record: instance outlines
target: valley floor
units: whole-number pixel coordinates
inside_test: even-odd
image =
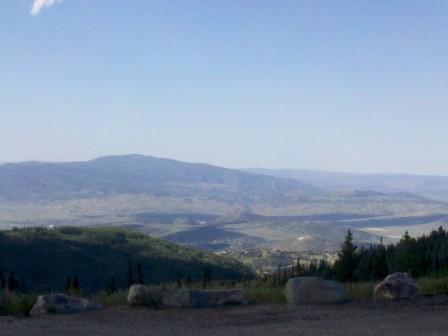
[[[7,317],[0,317],[0,335],[5,336],[13,336],[30,335],[37,336],[62,335],[66,336],[77,335],[102,335],[106,336],[123,335],[165,335],[169,336],[210,335],[317,335],[321,336],[330,335],[383,335],[448,335],[448,297],[437,297],[435,298],[425,298],[412,302],[386,302],[358,301],[340,305],[291,307],[287,305],[252,305],[248,306],[202,309],[149,310],[140,308],[119,307],[109,308],[103,311],[69,316],[50,316],[22,319]]]

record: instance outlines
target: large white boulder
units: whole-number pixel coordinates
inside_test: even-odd
[[[338,282],[325,280],[318,277],[297,277],[289,279],[285,286],[285,295],[288,303],[293,305],[308,304],[320,304],[341,303],[349,300],[346,288]]]
[[[400,300],[401,299],[410,299],[417,295],[418,291],[417,281],[415,280],[406,273],[397,272],[389,275],[380,283],[374,288],[374,297],[378,299]]]
[[[30,313],[31,316],[35,316],[45,314],[67,314],[85,312],[103,309],[103,306],[95,303],[86,299],[71,297],[64,294],[48,294],[46,295],[39,296],[36,303],[33,307]]]

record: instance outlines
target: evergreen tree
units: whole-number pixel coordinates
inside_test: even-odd
[[[328,279],[332,278],[332,270],[331,266],[325,259],[321,259],[319,263],[318,269],[317,273],[318,271],[319,276],[324,278]]]
[[[346,282],[351,281],[355,281],[354,276],[358,266],[358,258],[356,254],[357,247],[353,243],[353,236],[350,230],[348,230],[344,243],[341,245],[341,249],[338,254],[338,258],[335,264],[335,275],[338,280]]]
[[[141,263],[137,263],[137,272],[138,284],[144,284],[144,280],[143,271]]]
[[[176,274],[176,284],[177,288],[182,288],[182,280],[181,275],[178,271]]]
[[[371,281],[372,279],[372,263],[373,247],[370,247],[370,249],[361,248],[356,252],[357,254],[358,262],[354,275],[354,279],[366,281]]]
[[[109,295],[111,295],[117,291],[117,289],[115,281],[115,277],[116,276],[112,275],[109,277],[109,281],[106,289],[106,293]]]
[[[132,261],[129,261],[128,264],[127,281],[128,288],[134,284],[134,279],[133,268]]]
[[[8,290],[12,292],[13,291],[17,290],[19,286],[19,284],[16,278],[15,277],[13,272],[10,272],[8,280]]]
[[[387,261],[387,256],[385,247],[382,245],[373,249],[373,254],[371,264],[372,262],[372,280],[380,280],[385,278],[389,273],[389,269]]]
[[[71,277],[69,277],[66,279],[65,288],[65,292],[68,293],[71,291],[72,287],[72,282]]]
[[[4,270],[0,269],[0,290],[4,290],[6,287],[6,281],[5,274]]]
[[[404,272],[408,272],[411,276],[417,276],[416,263],[416,242],[409,234],[407,230],[403,237],[396,246],[395,263],[396,271]],[[437,265],[434,266],[437,267]]]
[[[76,291],[78,291],[80,288],[80,282],[77,276],[74,276],[73,278],[72,285],[72,289]]]
[[[211,281],[211,271],[210,267],[206,266],[203,271],[203,279],[202,284],[203,288],[207,288],[209,284]]]
[[[302,273],[302,269],[300,257],[298,257],[296,263],[295,270],[295,274],[296,276],[300,276]]]
[[[274,277],[274,282],[278,287],[281,283],[281,278],[282,274],[281,269],[282,271],[282,266],[280,262],[277,266],[277,271],[275,275],[274,274],[275,279]]]
[[[27,292],[27,287],[26,280],[23,278],[21,278],[20,283],[20,289],[21,293],[26,294]]]

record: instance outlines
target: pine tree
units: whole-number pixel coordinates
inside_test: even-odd
[[[302,269],[300,257],[298,257],[296,262],[295,273],[296,276],[300,276],[302,273]]]
[[[76,291],[78,291],[80,288],[80,282],[77,276],[74,276],[73,278],[72,285],[72,289]]]
[[[357,247],[353,243],[353,236],[350,230],[348,230],[344,243],[341,245],[341,249],[338,254],[338,258],[335,264],[335,272],[336,278],[340,281],[348,282],[354,280],[354,276],[358,265],[358,258],[356,254]]]
[[[380,246],[375,248],[372,252],[373,256],[372,257],[372,279],[374,280],[378,280],[383,279],[387,276],[389,272],[389,268],[387,262],[386,249],[382,245]]]
[[[27,292],[27,287],[26,280],[23,278],[21,278],[20,283],[20,289],[21,293],[26,294]]]
[[[106,293],[109,295],[111,295],[117,291],[115,280],[115,277],[116,276],[112,275],[109,277],[109,281],[106,289]]]
[[[176,274],[176,284],[177,288],[182,288],[182,278],[180,273],[178,271]]]
[[[12,292],[13,291],[17,290],[19,285],[17,279],[15,277],[13,272],[12,271],[9,275],[8,282],[8,290]]]
[[[202,284],[203,288],[207,288],[208,285],[211,281],[211,270],[207,265],[204,269],[203,274],[203,280]]]
[[[277,271],[275,275],[274,275],[275,277],[274,282],[276,285],[280,285],[281,281],[281,274],[282,266],[280,262],[277,266]]]
[[[144,280],[143,271],[141,263],[137,263],[137,272],[138,284],[144,284]]]
[[[71,291],[72,287],[72,281],[70,277],[69,276],[66,280],[65,288],[65,292],[68,293]]]
[[[129,261],[128,264],[127,281],[128,287],[131,287],[134,283],[134,277],[133,270],[133,266],[131,261]]]
[[[3,270],[0,270],[0,290],[4,290],[6,287],[6,283],[5,274]]]
[[[416,243],[415,239],[411,238],[407,230],[403,237],[396,246],[395,261],[395,266],[397,271],[404,272],[408,272],[412,276],[417,276],[416,261]],[[435,263],[434,265],[437,269],[437,261],[438,260],[434,259]],[[433,256],[435,257],[435,253]]]

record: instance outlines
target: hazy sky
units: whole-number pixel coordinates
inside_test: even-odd
[[[448,1],[376,0],[337,1],[225,0],[136,0],[122,1],[100,0],[6,0],[0,2],[0,161],[45,160],[61,161],[87,159],[110,154],[138,153],[190,161],[202,161],[230,167],[312,168],[328,170],[366,172],[402,172],[448,174]]]

